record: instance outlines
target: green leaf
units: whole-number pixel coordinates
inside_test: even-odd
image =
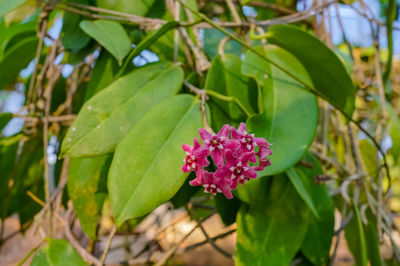
[[[373,175],[374,177],[377,173],[378,168],[375,160],[377,153],[376,147],[370,143],[367,139],[366,139],[359,141],[359,147],[361,152],[362,158],[367,169],[369,174]]]
[[[367,243],[368,253],[368,257],[370,261],[371,265],[382,266],[382,260],[380,251],[380,247],[377,235],[377,220],[376,218],[368,208],[365,213],[368,221],[368,225],[364,225],[365,233]]]
[[[345,229],[345,237],[347,241],[348,246],[355,259],[356,265],[361,266],[367,266],[367,251],[366,240],[363,226],[360,213],[357,205],[353,203],[353,217]]]
[[[15,82],[18,77],[21,70],[27,67],[30,62],[35,56],[37,48],[38,42],[38,38],[36,36],[27,38],[15,45],[7,51],[4,55],[3,59],[0,63],[0,90],[4,89],[10,85]]]
[[[124,28],[117,22],[105,20],[98,20],[94,21],[86,20],[82,20],[79,25],[82,30],[97,41],[116,58],[120,65],[122,64],[122,59],[128,54],[131,49],[131,41]]]
[[[224,61],[220,55],[215,57],[208,72],[205,84],[205,89],[215,91],[224,95],[236,97],[251,114],[257,113],[255,111],[257,104],[258,88],[248,77],[241,74],[241,68],[242,62],[238,57],[226,53]],[[247,117],[237,105],[236,103],[222,101],[211,96],[209,101],[214,129],[220,129],[223,125],[227,123],[234,126],[239,124],[239,122],[244,121]]]
[[[17,141],[9,145],[0,145],[0,174],[1,172],[0,179],[0,195],[3,195],[0,198],[0,216],[3,220],[3,215],[4,205],[7,200],[8,186],[9,181],[11,177],[12,171],[13,169],[18,147],[18,141]],[[8,213],[5,215],[8,216]]]
[[[4,128],[11,120],[13,118],[13,114],[11,113],[1,113],[0,116],[0,134],[1,136],[1,132]]]
[[[254,132],[257,137],[263,137],[269,142],[274,144],[272,148],[274,152],[273,155],[269,156],[272,164],[263,171],[259,172],[259,176],[272,175],[282,172],[294,165],[300,159],[311,144],[315,135],[318,122],[318,107],[316,97],[312,94],[304,89],[300,84],[278,69],[250,51],[248,51],[242,65],[242,71],[244,74],[255,78],[260,86],[262,97],[261,104],[263,107],[263,114],[251,116],[247,121],[248,131]],[[281,48],[274,46],[268,46],[265,55],[270,59],[280,64],[290,71],[294,73],[304,82],[308,84],[312,84],[306,71],[295,57]],[[262,47],[256,48],[261,53],[265,53]]]
[[[18,7],[27,1],[28,0],[11,0],[13,1],[7,0],[1,0],[0,3],[0,18],[4,16],[5,15]]]
[[[181,170],[184,153],[181,148],[182,143],[191,143],[199,128],[203,127],[201,110],[199,111],[200,101],[189,95],[180,95],[171,98],[158,105],[143,117],[138,123],[117,146],[108,177],[108,187],[113,213],[117,226],[121,225],[125,220],[141,216],[153,210],[176,194],[188,175]]]
[[[233,195],[234,195],[240,199],[241,201],[251,205],[253,205],[265,198],[267,196],[269,188],[270,187],[272,178],[271,178],[265,177],[267,178],[258,178],[241,186],[239,186],[236,190],[232,191]]]
[[[237,218],[237,243],[235,255],[235,266],[249,265],[256,266],[272,265],[280,266],[289,265],[301,246],[307,229],[309,210],[304,201],[302,200],[289,180],[285,175],[273,177],[272,185],[267,196],[253,205],[249,205],[243,204]]]
[[[70,199],[73,201],[74,207],[81,224],[83,232],[91,239],[96,240],[97,236],[96,234],[99,215],[100,215],[107,192],[107,176],[112,158],[112,154],[108,154],[102,156],[90,158],[71,158],[70,160],[68,181],[67,186]]]
[[[21,24],[11,26],[8,28],[2,29],[0,33],[0,60],[2,60],[3,56],[4,53],[14,45],[26,38],[32,36],[36,36],[36,31],[37,21],[35,20],[36,21],[32,21]]]
[[[91,37],[84,32],[79,26],[80,22],[85,18],[77,13],[71,12],[65,12],[63,20],[63,26],[61,32],[61,38],[62,44],[67,51],[77,52],[89,44]],[[70,2],[78,3],[81,4],[90,5],[89,0],[71,0]]]
[[[337,107],[338,107],[351,117],[355,107],[355,90],[351,78],[347,72],[345,67],[342,62],[332,50],[327,47],[324,43],[317,38],[295,26],[281,25],[277,25],[269,27],[267,39],[269,43],[277,45],[292,53],[303,65],[308,72],[317,91]],[[280,65],[286,68],[283,64]]]
[[[132,50],[121,69],[117,75],[117,78],[123,75],[128,65],[131,64],[133,59],[137,56],[144,50],[152,44],[159,38],[171,29],[179,24],[179,23],[175,21],[165,23],[162,27],[155,31],[146,35],[146,37],[136,46],[134,50]]]
[[[32,259],[31,266],[68,266],[72,265],[77,266],[87,266],[87,265],[77,251],[73,248],[74,247],[65,240],[61,239],[55,239],[50,241],[49,245],[39,250]]]
[[[293,167],[290,168],[286,170],[286,172],[293,185],[296,189],[300,196],[306,203],[315,216],[315,217],[319,219],[319,216],[313,201],[310,195],[310,189],[308,180],[304,173],[300,171],[295,171],[297,170]]]
[[[95,64],[85,95],[85,102],[89,99],[94,95],[101,91],[113,82],[114,77],[118,70],[118,63],[115,59],[107,50],[103,49],[100,54]]]
[[[392,139],[393,143],[391,151],[392,151],[394,162],[395,164],[399,162],[400,156],[400,120],[395,109],[392,107],[390,103],[387,102],[387,111],[390,117],[392,122],[390,128],[390,136]],[[379,103],[379,101],[376,102]]]
[[[241,205],[241,201],[238,198],[234,197],[231,199],[226,198],[223,194],[219,193],[215,196],[215,203],[217,211],[219,214],[225,226],[228,226],[233,224],[236,220],[237,214],[239,210]]]
[[[103,8],[130,14],[135,15],[141,16],[145,16],[150,9],[153,5],[155,1],[156,0],[96,0],[97,4],[97,6]]]
[[[94,96],[84,104],[76,119],[68,130],[61,147],[61,155],[68,157],[87,157],[105,154],[113,151],[122,138],[132,129],[141,118],[156,105],[167,98],[176,94],[179,90],[183,81],[183,72],[181,68],[168,62],[159,62],[161,63],[150,64],[140,68],[127,75],[122,77]]]
[[[196,178],[196,174],[195,172],[191,172],[181,187],[178,191],[170,200],[170,201],[173,205],[175,209],[177,209],[186,205],[190,201],[191,197],[195,195],[200,189],[200,186],[191,186],[188,182]]]
[[[300,165],[296,166],[296,171],[304,174],[308,180],[310,188],[310,194],[320,218],[318,219],[314,216],[310,214],[306,235],[302,244],[301,249],[302,253],[315,265],[326,265],[329,258],[329,253],[331,245],[335,222],[334,209],[334,204],[327,188],[325,185],[318,185],[314,183],[315,176],[323,173],[321,166],[317,158],[310,153],[308,153],[302,158],[307,162],[313,166],[313,170]]]

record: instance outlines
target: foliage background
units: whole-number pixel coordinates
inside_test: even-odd
[[[227,260],[220,262],[209,260],[207,264],[264,265],[339,265],[338,245],[347,245],[354,265],[398,265],[400,260],[397,213],[400,209],[399,194],[400,121],[399,116],[400,71],[399,59],[399,3],[394,0],[377,2],[351,1],[260,1],[86,0],[63,1],[3,0],[0,4],[0,131],[0,222],[0,261],[10,255],[9,243],[17,236],[21,242],[33,238],[37,241],[28,254],[22,254],[11,265],[103,265],[179,264],[196,265],[196,261],[182,261],[182,255],[192,250],[191,257],[196,259],[198,246],[208,245]],[[231,201],[220,195],[213,197],[187,183],[195,177],[181,172],[183,153],[180,146],[198,136],[197,128],[210,127],[217,133],[224,124],[236,126],[245,121],[249,131],[273,143],[272,165],[259,174],[259,178],[239,188]],[[350,10],[362,18],[356,36],[353,23],[346,16]],[[221,239],[234,234],[236,241],[234,251],[221,244]],[[18,218],[18,230],[9,230],[8,223]],[[186,240],[197,233],[202,238],[195,243]],[[115,243],[123,237],[123,244]]]

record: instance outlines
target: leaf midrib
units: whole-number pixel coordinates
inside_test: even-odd
[[[269,236],[272,230],[272,224],[275,223],[276,217],[278,212],[276,211],[275,214],[271,220],[270,218],[271,223],[269,224],[271,225],[268,230],[265,237],[263,242],[261,251],[264,251],[268,241]],[[276,206],[276,210],[278,210],[280,209],[280,207],[286,198],[287,198],[286,195],[288,193],[289,187],[290,184],[287,182],[291,182],[288,180],[286,183],[284,192],[283,193],[280,197],[280,200]],[[258,263],[260,263],[263,261],[258,260]],[[257,264],[260,265],[262,264]]]
[[[139,183],[135,190],[131,195],[129,199],[123,208],[120,212],[120,215],[124,212],[126,211],[126,206],[127,208],[128,204],[136,194],[136,192],[140,187],[140,186],[147,175],[149,171],[149,169],[154,167],[154,163],[162,152],[165,147],[165,146],[170,140],[170,138],[185,119],[191,111],[193,108],[198,102],[198,100],[194,99],[192,104],[188,109],[188,110],[175,127],[172,131],[167,138],[167,139],[159,150],[157,154],[152,161],[151,164],[143,175],[139,182]]]
[[[113,110],[108,117],[100,121],[99,125],[103,126],[113,113],[114,113],[122,106],[127,102],[135,99],[139,93],[140,94],[143,91],[148,87],[152,85],[152,83],[156,82],[160,77],[174,68],[176,67],[172,66],[165,70],[160,73],[156,78],[152,80],[140,89],[131,97],[124,101]],[[89,134],[93,132],[93,130],[97,129],[97,127],[93,127],[93,128],[88,131],[88,132],[84,134],[77,140],[75,144],[70,147],[65,153],[66,155],[73,148],[77,145],[81,143],[86,137]],[[88,155],[86,152],[84,155]],[[103,154],[107,153],[106,151],[105,153],[101,153]]]

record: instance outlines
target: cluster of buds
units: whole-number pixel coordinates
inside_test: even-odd
[[[241,123],[238,130],[228,125],[224,125],[218,134],[211,133],[200,127],[199,132],[203,145],[200,145],[198,138],[194,138],[194,143],[193,147],[183,143],[182,148],[186,153],[186,157],[182,169],[184,173],[195,171],[197,178],[189,182],[191,186],[203,186],[206,193],[211,193],[215,196],[218,192],[224,194],[228,199],[232,198],[231,190],[237,189],[238,184],[242,185],[252,179],[258,178],[256,171],[261,171],[271,164],[267,156],[271,155],[272,151],[269,146],[272,145],[263,138],[257,138],[252,134],[246,133],[246,124]],[[211,163],[207,160],[208,155],[212,157],[218,169],[214,173],[203,170]],[[250,166],[249,162],[256,165],[257,161],[257,155],[259,159],[259,166]],[[254,151],[258,145],[258,152]],[[231,139],[228,138],[231,130]]]

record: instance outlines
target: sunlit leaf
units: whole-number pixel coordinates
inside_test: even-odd
[[[121,225],[125,220],[141,216],[151,211],[172,197],[180,188],[188,175],[181,170],[184,153],[181,148],[182,143],[192,143],[193,137],[197,135],[198,128],[203,127],[202,116],[200,109],[200,101],[189,95],[180,95],[171,98],[158,105],[143,117],[138,123],[117,146],[108,177],[108,187],[113,213],[117,226]]]
[[[317,91],[350,116],[352,115],[355,107],[355,90],[351,78],[347,72],[343,63],[333,51],[317,38],[295,26],[287,25],[276,25],[269,28],[267,39],[269,43],[277,45],[292,53],[304,66],[312,80]],[[286,67],[281,64],[281,66]]]
[[[65,240],[61,239],[55,239],[50,241],[50,243],[45,247],[39,250],[32,259],[31,266],[68,266],[72,265],[77,266],[87,266],[87,265],[79,254],[74,248],[74,247]]]
[[[76,212],[81,224],[83,232],[91,239],[96,240],[97,236],[96,234],[99,215],[103,206],[104,200],[107,194],[107,175],[112,158],[112,154],[105,155],[91,158],[70,158],[68,181],[67,186],[69,195],[74,204],[74,209]]]
[[[141,16],[145,16],[148,12],[152,6],[155,1],[156,0],[96,0],[97,4],[97,6],[103,8],[130,14],[135,15]]]
[[[293,167],[292,167],[287,170],[286,171],[287,176],[288,176],[296,190],[304,201],[305,201],[308,206],[314,215],[318,218],[319,218],[319,216],[313,201],[310,194],[311,190],[307,176],[306,177],[302,171],[298,171]]]
[[[300,197],[291,183],[285,175],[280,175],[273,178],[272,184],[266,197],[255,204],[250,206],[243,204],[237,218],[237,243],[235,255],[235,265],[239,266],[252,265],[256,266],[273,265],[289,265],[291,261],[299,250],[304,238],[307,229],[309,214],[309,210],[306,204]]]
[[[11,0],[13,1],[7,0],[1,0],[0,3],[0,18],[4,16],[5,15],[18,7],[27,1],[28,0]]]
[[[156,105],[167,98],[176,94],[179,90],[183,81],[183,72],[181,68],[168,62],[150,64],[138,69],[127,75],[122,77],[94,96],[84,104],[76,119],[72,124],[67,133],[62,144],[61,150],[62,156],[73,157],[89,157],[108,153],[113,151],[122,138],[132,129],[141,118]]]
[[[102,20],[91,21],[89,20],[84,20],[80,22],[79,27],[87,34],[92,37],[102,45],[106,49],[116,58],[120,65],[122,64],[122,59],[128,54],[131,49],[131,41],[123,27],[119,23],[114,21]]]
[[[248,131],[255,133],[256,136],[265,138],[268,142],[272,143],[273,155],[269,156],[272,164],[263,171],[258,173],[259,176],[268,175],[273,175],[284,171],[296,163],[310,146],[315,135],[318,122],[318,109],[316,97],[312,94],[304,89],[300,84],[278,69],[250,51],[248,51],[242,66],[242,70],[243,74],[253,77],[257,80],[261,88],[263,110],[261,114],[250,117],[247,121]],[[267,57],[283,66],[287,69],[294,73],[304,82],[312,86],[312,83],[306,71],[295,57],[281,48],[274,46],[268,46],[266,51],[261,47],[256,48],[260,53],[264,53]]]

